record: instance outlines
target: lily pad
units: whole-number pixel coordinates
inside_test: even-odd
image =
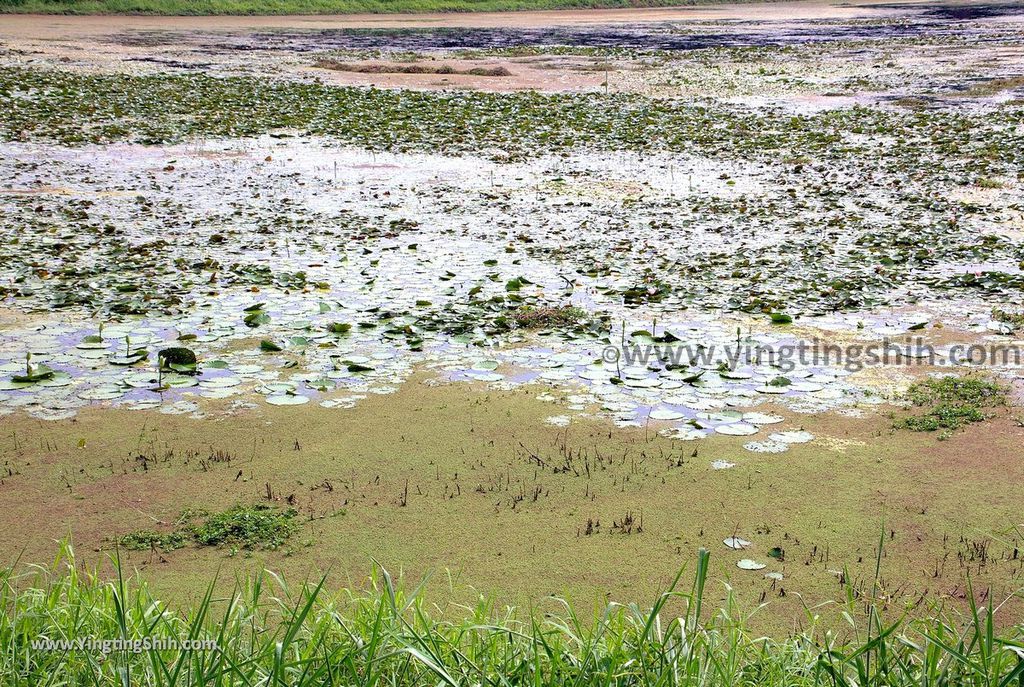
[[[308,403],[310,399],[306,396],[295,394],[279,394],[266,397],[266,402],[271,405],[286,406],[302,405]]]
[[[717,426],[714,428],[717,433],[732,436],[748,436],[758,433],[758,427],[751,424],[741,422]]]

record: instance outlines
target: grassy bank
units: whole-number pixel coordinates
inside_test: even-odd
[[[51,568],[35,567],[20,575],[11,567],[0,571],[0,671],[10,685],[88,684],[93,685],[515,685],[862,685],[1017,685],[1024,675],[1024,625],[998,636],[991,620],[998,607],[973,605],[965,618],[940,617],[912,622],[886,619],[874,603],[848,603],[849,630],[841,635],[816,631],[812,620],[805,632],[777,642],[753,636],[730,593],[717,608],[705,602],[709,553],[701,551],[685,582],[682,575],[648,607],[612,603],[588,616],[563,602],[554,613],[523,613],[482,598],[472,607],[431,607],[422,596],[423,584],[411,590],[379,568],[368,589],[335,592],[316,582],[292,587],[268,572],[236,584],[232,595],[216,597],[212,586],[196,607],[181,613],[154,597],[141,577],[126,578],[121,568],[113,582],[77,568],[70,547],[65,546]],[[44,641],[111,641],[106,648],[43,650],[38,643]]]
[[[258,0],[3,0],[0,4],[0,11],[11,13],[187,15],[275,15],[446,12],[479,12],[576,9],[658,7],[711,4],[714,0]]]

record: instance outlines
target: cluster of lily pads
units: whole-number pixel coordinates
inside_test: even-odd
[[[611,151],[668,151],[730,159],[776,160],[781,156],[809,156],[894,173],[969,179],[971,174],[997,174],[1019,169],[1022,156],[1014,133],[1024,119],[1024,108],[1016,104],[982,112],[949,109],[922,111],[858,107],[798,115],[783,109],[701,105],[625,94],[439,93],[383,90],[236,77],[217,78],[202,74],[146,75],[98,74],[5,67],[0,68],[0,101],[7,112],[0,122],[0,137],[10,140],[40,140],[71,144],[119,142],[171,143],[203,136],[251,137],[282,130],[325,136],[370,149],[404,152],[490,153],[498,159],[524,158],[576,149]],[[941,158],[941,169],[930,163]]]
[[[745,551],[753,546],[752,542],[735,535],[723,539],[722,543],[726,547],[735,551]],[[760,571],[766,568],[767,564],[751,558],[744,558],[736,561],[736,567],[742,570],[751,571]],[[767,556],[781,563],[785,561],[785,551],[780,546],[770,548],[767,552]],[[780,581],[784,579],[784,573],[776,571],[771,571],[763,574],[766,579],[774,581]]]
[[[348,407],[369,393],[392,393],[417,367],[438,370],[442,379],[510,387],[537,382],[574,412],[602,412],[624,426],[649,425],[680,441],[717,434],[748,437],[751,451],[777,453],[813,438],[763,403],[802,412],[849,411],[881,401],[834,366],[812,363],[786,370],[767,361],[610,364],[601,353],[638,331],[694,346],[793,343],[791,324],[866,336],[911,332],[933,319],[878,310],[907,302],[998,337],[1014,333],[989,327],[993,308],[1013,308],[1023,282],[1021,243],[1000,233],[1018,207],[1009,192],[984,205],[964,198],[982,177],[1017,184],[1024,153],[1014,143],[1024,112],[1012,106],[985,113],[858,108],[797,116],[780,110],[706,106],[628,96],[392,92],[244,78],[104,75],[0,67],[0,137],[22,141],[1,144],[0,295],[3,306],[37,314],[0,330],[0,413],[23,407],[38,418],[67,418],[89,403],[197,414],[209,412],[202,398],[242,409],[261,399],[268,404]]]

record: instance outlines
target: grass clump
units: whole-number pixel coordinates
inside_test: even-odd
[[[237,505],[222,512],[210,515],[202,511],[185,511],[178,520],[179,527],[172,532],[163,534],[148,530],[141,530],[121,537],[118,541],[120,545],[130,550],[148,550],[157,549],[169,551],[181,548],[190,542],[203,546],[216,546],[227,545],[249,549],[274,549],[283,544],[299,527],[295,519],[297,512],[293,509],[282,510],[266,504]]]
[[[981,377],[948,376],[936,379],[930,378],[915,383],[908,389],[907,397],[913,406],[927,408],[924,414],[901,419],[896,423],[896,427],[920,432],[941,430],[954,431],[968,424],[984,421],[989,416],[983,409],[1005,404],[1006,398],[1006,389],[998,383]]]
[[[515,324],[522,329],[541,329],[574,325],[589,319],[587,311],[579,307],[566,305],[560,306],[534,306],[524,305],[516,309],[512,314]]]
[[[985,177],[981,177],[976,182],[977,186],[984,189],[1001,189],[1006,186],[999,180]]]
[[[12,567],[0,568],[0,673],[10,685],[69,684],[95,686],[206,687],[388,685],[392,687],[480,685],[667,687],[920,687],[924,685],[1017,685],[1024,672],[1024,627],[1018,621],[1004,631],[996,628],[1001,609],[992,602],[980,608],[968,580],[968,614],[960,616],[944,607],[928,620],[885,619],[885,604],[847,586],[848,599],[842,607],[847,629],[838,633],[819,629],[815,615],[797,634],[778,640],[755,634],[728,584],[721,601],[713,605],[705,600],[710,554],[700,551],[690,585],[681,584],[683,572],[648,606],[610,602],[590,617],[558,598],[559,611],[524,613],[482,597],[472,607],[431,605],[424,599],[422,584],[410,589],[378,567],[368,588],[327,593],[324,580],[294,587],[268,571],[236,582],[233,592],[215,595],[215,580],[194,607],[178,611],[156,596],[140,573],[127,579],[117,558],[113,581],[76,564],[71,547],[65,543],[53,566],[30,566],[22,573]],[[74,645],[80,637],[113,644],[101,653]]]

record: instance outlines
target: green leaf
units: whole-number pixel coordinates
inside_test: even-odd
[[[34,383],[52,378],[56,374],[54,370],[44,365],[38,365],[38,366],[28,368],[25,375],[16,375],[12,377],[12,381],[16,383]]]
[[[245,325],[254,328],[264,324],[268,323],[272,320],[269,315],[262,311],[254,311],[245,317],[244,320]]]

